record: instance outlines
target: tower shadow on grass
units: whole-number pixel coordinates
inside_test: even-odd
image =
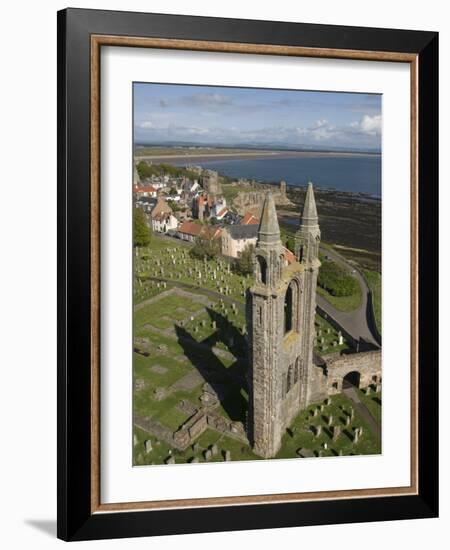
[[[175,324],[175,330],[179,344],[182,348],[185,355],[191,363],[198,371],[207,383],[209,383],[217,395],[221,405],[231,421],[238,421],[245,422],[245,417],[248,407],[248,402],[241,393],[242,385],[234,379],[230,370],[233,367],[226,368],[212,350],[213,344],[210,337],[200,343],[184,328]]]

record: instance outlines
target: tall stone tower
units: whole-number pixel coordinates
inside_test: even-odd
[[[248,290],[247,305],[247,320],[249,340],[249,416],[248,425],[249,439],[255,452],[266,459],[275,456],[279,449],[286,429],[300,410],[309,403],[314,333],[315,299],[317,272],[320,264],[317,258],[319,231],[316,214],[314,226],[312,216],[315,211],[313,188],[309,187],[301,224],[296,241],[297,250],[302,250],[302,258],[296,253],[296,260],[288,264],[280,238],[280,232],[273,197],[268,194],[263,205],[254,262],[254,285]],[[307,248],[311,259],[306,260],[307,244],[311,242],[317,245],[315,259],[312,248]],[[310,227],[313,236],[309,237]]]

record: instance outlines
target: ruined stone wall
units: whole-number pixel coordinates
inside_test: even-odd
[[[233,204],[239,214],[243,215],[250,210],[254,213],[259,216],[259,211],[262,207],[266,193],[265,191],[252,191],[246,192],[240,191],[233,200]],[[272,186],[268,186],[272,194],[276,206],[286,206],[292,204],[285,194],[279,191],[275,191]]]
[[[373,383],[381,383],[382,371],[381,350],[364,352],[344,355],[326,360],[326,364],[325,368],[327,376],[327,383],[328,393],[331,395],[342,391],[342,383],[345,376],[352,372],[358,372],[360,375],[360,387],[366,387]]]

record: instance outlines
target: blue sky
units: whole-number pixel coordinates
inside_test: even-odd
[[[215,144],[264,144],[287,146],[364,148],[381,149],[381,95],[334,92],[321,92],[218,87],[163,84],[134,83],[134,137],[136,142],[166,143],[176,141]]]

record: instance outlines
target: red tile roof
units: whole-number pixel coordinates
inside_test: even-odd
[[[219,237],[221,233],[221,228],[212,226],[208,226],[199,224],[189,221],[184,221],[180,226],[178,230],[181,233],[195,237],[199,237],[200,236],[209,239],[214,239]]]
[[[220,212],[217,213],[217,217],[221,217],[225,215],[228,211],[228,209],[229,208],[225,207],[221,209]]]
[[[137,193],[152,193],[156,192],[156,189],[152,186],[135,186],[134,188],[134,192]]]
[[[178,230],[181,234],[182,233],[193,236],[199,236],[202,231],[203,226],[199,224],[190,221],[186,221],[181,224],[181,225]]]
[[[293,263],[296,259],[294,254],[288,249],[285,246],[284,249],[284,257],[288,264],[289,264]]]
[[[259,219],[255,216],[249,212],[247,212],[244,216],[241,221],[241,225],[254,225],[259,224]]]

